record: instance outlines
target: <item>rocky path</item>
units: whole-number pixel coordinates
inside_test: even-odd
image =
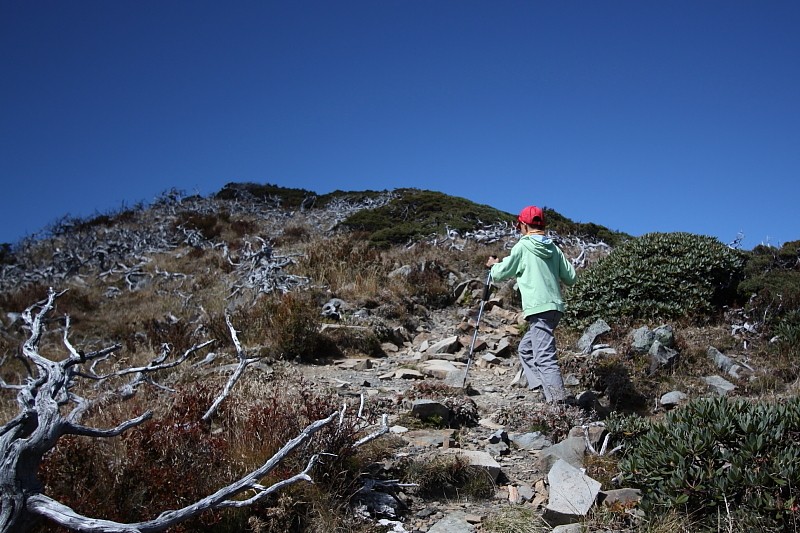
[[[584,413],[577,407],[545,407],[540,391],[531,391],[514,381],[519,365],[516,359],[516,346],[518,342],[517,314],[493,304],[485,314],[476,342],[466,390],[461,387],[471,339],[472,323],[454,321],[452,309],[433,314],[416,332],[408,332],[402,345],[384,344],[385,358],[358,357],[334,361],[330,364],[301,367],[304,376],[320,386],[334,389],[345,398],[366,397],[366,402],[388,412],[391,431],[406,444],[398,453],[403,456],[428,457],[460,450],[477,454],[476,464],[482,464],[496,476],[494,496],[486,499],[457,498],[430,501],[404,493],[399,499],[409,507],[401,516],[387,517],[403,522],[395,525],[397,531],[474,531],[480,529],[481,521],[504,506],[523,504],[542,512],[549,499],[541,451],[554,445],[545,436],[504,426],[502,413],[511,411],[524,412],[529,409],[572,409],[577,419]],[[448,404],[434,393],[425,398],[426,387],[434,392],[448,391],[467,399],[475,414],[471,424],[455,424],[459,429],[439,429],[428,426],[408,424],[422,408],[437,408],[426,404]],[[580,447],[586,446],[582,435],[571,440]]]

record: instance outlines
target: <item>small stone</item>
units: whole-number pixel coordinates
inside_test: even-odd
[[[685,393],[678,391],[673,391],[663,395],[660,399],[660,403],[663,407],[667,408],[671,408],[676,406],[687,399],[688,397]]]

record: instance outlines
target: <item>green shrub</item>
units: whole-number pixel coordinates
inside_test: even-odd
[[[296,188],[289,188],[267,183],[268,184],[258,184],[249,182],[241,183],[234,183],[232,182],[227,184],[219,191],[215,195],[216,199],[231,200],[246,198],[261,200],[278,199],[282,207],[291,208],[299,208],[305,198],[316,195],[313,191]]]
[[[488,206],[477,204],[468,200],[433,191],[410,189],[398,189],[399,195],[386,205],[375,209],[360,210],[349,217],[340,225],[344,228],[369,232],[371,241],[379,245],[404,244],[413,239],[439,233],[443,233],[449,228],[462,232],[475,229],[482,223],[489,224],[504,220],[509,221],[513,218],[508,214]]]
[[[777,338],[777,349],[791,357],[800,356],[800,310],[794,309],[783,316],[776,327],[774,328],[774,332]]]
[[[0,243],[0,265],[9,264],[14,264],[16,261],[11,244],[9,243]]]
[[[746,254],[746,261],[744,269],[744,278],[737,289],[741,302],[747,302],[747,311],[752,315],[764,320],[769,328],[780,324],[783,315],[800,306],[800,241],[793,241],[785,244],[780,248],[758,246]]]
[[[711,237],[686,233],[651,233],[625,243],[580,276],[576,285],[567,291],[568,307],[564,323],[584,327],[598,318],[616,322],[624,317],[640,320],[659,320],[683,317],[697,318],[706,317],[733,300],[743,266],[742,254]]]
[[[716,518],[717,510],[725,513],[727,508],[734,508],[777,524],[791,524],[800,488],[800,399],[794,398],[782,404],[752,403],[720,397],[697,400],[668,414],[662,422],[652,423],[647,431],[636,435],[636,442],[620,463],[623,484],[641,489],[643,493],[642,507],[646,512],[679,509],[701,516]]]

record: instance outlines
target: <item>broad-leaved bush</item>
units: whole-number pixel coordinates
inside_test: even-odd
[[[736,509],[751,516],[758,516],[764,525],[779,529],[793,523],[800,489],[800,399],[793,398],[782,403],[752,403],[742,399],[730,400],[724,397],[697,400],[671,412],[660,422],[651,423],[648,428],[633,424],[617,424],[613,435],[622,437],[627,453],[620,463],[623,485],[639,488],[643,493],[642,507],[646,512],[658,514],[671,509],[685,510],[694,516],[705,516],[716,520],[717,512],[727,513],[726,509]],[[627,433],[634,439],[628,443]]]
[[[659,320],[683,317],[696,318],[707,317],[734,299],[744,264],[742,253],[723,244],[713,237],[680,232],[676,233],[651,233],[626,242],[593,267],[579,275],[578,282],[567,291],[567,311],[564,323],[583,327],[600,317],[611,322],[627,318],[638,320]]]

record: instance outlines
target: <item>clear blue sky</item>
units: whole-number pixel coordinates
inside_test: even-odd
[[[352,1],[0,0],[0,242],[12,242],[41,230],[63,215],[89,216],[152,199],[171,187],[208,196],[229,182],[272,183],[319,192],[410,187],[438,190],[515,213],[526,204],[549,206],[575,221],[592,222],[636,235],[654,231],[689,231],[730,241],[743,231],[747,249],[764,241],[777,245],[800,238],[800,8],[799,1],[514,1],[384,0]]]

